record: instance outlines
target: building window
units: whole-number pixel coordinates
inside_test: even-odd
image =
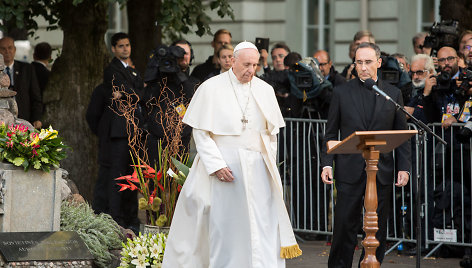
[[[330,14],[330,0],[304,0],[304,4],[303,6],[307,7],[304,13],[306,25],[304,35],[304,41],[303,54],[310,56],[317,50],[321,49],[328,50],[329,46]]]
[[[417,0],[417,10],[418,14],[417,19],[418,17],[417,30],[419,32],[428,32],[434,21],[439,22],[440,20],[439,12],[439,8],[440,0]]]

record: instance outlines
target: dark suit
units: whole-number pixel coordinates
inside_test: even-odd
[[[34,61],[32,64],[35,70],[38,82],[39,87],[41,92],[41,96],[42,96],[46,86],[48,82],[50,72],[46,67],[45,65],[39,62]]]
[[[17,92],[16,99],[18,106],[18,117],[26,120],[32,123],[41,119],[42,113],[42,101],[41,94],[36,75],[34,68],[31,64],[18,61],[15,60],[13,66],[14,76],[13,80],[14,84],[12,89]]]
[[[111,102],[113,89],[113,85],[128,93],[135,93],[140,94],[143,87],[143,82],[136,70],[130,67],[125,68],[121,61],[114,57],[111,62],[104,70],[103,92],[98,91],[95,97],[104,98],[105,109],[100,119],[97,130],[99,138],[99,163],[101,167],[94,195],[94,208],[100,212],[105,212],[110,214],[117,223],[124,227],[135,226],[138,224],[137,213],[137,201],[136,192],[127,191],[119,192],[120,187],[116,183],[114,179],[121,176],[132,174],[131,162],[128,143],[128,135],[126,125],[126,119],[114,112],[118,110],[115,104]],[[104,101],[98,99],[99,103]]]
[[[405,115],[395,109],[394,105],[372,91],[364,87],[362,82],[357,78],[335,88],[330,106],[321,162],[322,166],[333,166],[333,159],[335,163],[334,177],[337,194],[333,240],[329,260],[329,267],[351,267],[354,250],[357,243],[356,235],[361,225],[361,215],[366,182],[365,161],[361,154],[326,155],[326,140],[338,140],[338,131],[340,131],[342,140],[355,131],[405,129],[407,128]],[[381,262],[384,256],[388,213],[391,198],[392,184],[395,179],[393,153],[380,154],[377,176],[378,198],[379,203],[377,211],[379,220],[379,230],[376,236],[380,243],[377,253],[377,259]],[[405,171],[410,171],[410,145],[406,143],[396,149],[396,170]],[[378,86],[395,101],[403,105],[401,90],[383,81],[379,81]]]

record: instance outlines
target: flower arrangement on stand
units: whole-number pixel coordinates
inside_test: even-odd
[[[123,248],[121,252],[121,262],[119,268],[123,268],[134,267],[138,268],[145,267],[158,268],[162,266],[162,262],[166,243],[167,235],[163,233],[156,234],[141,234],[132,240],[128,238],[127,242],[123,244]]]
[[[32,168],[49,172],[51,168],[58,168],[60,161],[66,157],[66,153],[64,149],[69,147],[63,144],[62,139],[58,135],[58,131],[53,129],[51,126],[47,129],[41,129],[41,131],[34,129],[30,130],[27,126],[20,124],[7,126],[2,122],[0,125],[0,160],[9,162],[17,166],[22,166],[26,172],[32,167]]]

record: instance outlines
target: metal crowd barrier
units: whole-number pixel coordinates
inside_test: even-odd
[[[406,187],[398,188],[393,185],[391,216],[388,223],[387,239],[393,245],[386,251],[386,255],[404,242],[416,243],[416,175],[418,169],[422,175],[421,188],[421,194],[422,244],[429,250],[428,257],[443,245],[472,246],[472,210],[471,205],[472,201],[471,186],[472,179],[471,170],[471,144],[460,144],[455,139],[455,134],[463,124],[455,124],[449,129],[443,129],[440,124],[429,124],[433,131],[448,142],[447,146],[440,145],[435,138],[427,136],[423,138],[423,145],[420,149],[419,135],[412,137],[412,167],[410,171],[410,182]],[[321,146],[326,126],[326,120],[298,119],[286,118],[286,126],[279,135],[278,163],[284,189],[284,197],[294,231],[298,234],[332,235],[332,228],[334,221],[335,187],[322,183],[320,176],[322,168],[320,166]],[[423,160],[420,165],[417,153],[421,149],[423,153]],[[409,124],[409,129],[416,129],[415,125]]]

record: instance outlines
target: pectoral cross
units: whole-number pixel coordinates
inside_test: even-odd
[[[246,125],[248,122],[247,118],[245,116],[244,114],[241,120],[241,121],[243,124],[243,129],[247,128],[246,127]]]

